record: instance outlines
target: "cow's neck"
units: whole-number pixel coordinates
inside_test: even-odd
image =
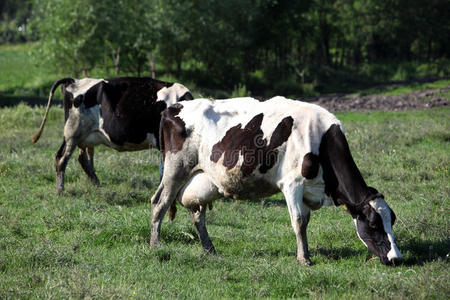
[[[325,185],[325,192],[333,198],[335,205],[346,205],[350,212],[354,213],[360,210],[362,206],[369,201],[381,196],[375,189],[368,187],[364,180],[351,155],[347,141],[339,126],[335,124],[331,126],[322,138],[319,157],[323,169]]]

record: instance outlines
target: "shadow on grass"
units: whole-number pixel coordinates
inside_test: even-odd
[[[346,247],[337,247],[333,246],[333,248],[324,248],[320,247],[315,249],[311,249],[311,255],[318,254],[327,258],[328,259],[337,261],[338,260],[350,258],[354,258],[362,255],[368,251],[362,250],[357,250],[352,248]]]
[[[130,207],[139,205],[143,203],[149,203],[150,198],[148,193],[135,192],[133,191],[125,193],[121,193],[111,190],[107,190],[103,192],[104,200],[106,202],[110,205],[114,205]]]
[[[228,198],[220,198],[220,200],[219,201],[227,203],[230,203],[238,201],[252,204],[253,205],[259,205],[263,207],[271,207],[275,206],[280,207],[285,207],[286,203],[283,197],[281,196],[280,196],[274,199],[272,198],[266,199],[256,199],[250,200],[252,199],[242,200],[236,200]]]
[[[403,260],[403,265],[408,266],[420,266],[426,263],[439,259],[447,260],[449,255],[450,247],[450,239],[448,238],[441,241],[426,241],[415,239],[411,239],[405,244],[399,245],[400,251],[404,253],[406,257],[404,261]]]
[[[0,108],[7,107],[12,107],[17,105],[21,103],[24,103],[32,107],[40,106],[44,106],[48,104],[47,103],[48,99],[39,97],[22,96],[4,95],[0,94]],[[57,103],[59,105],[62,103],[61,100],[57,99],[53,99],[53,104]]]

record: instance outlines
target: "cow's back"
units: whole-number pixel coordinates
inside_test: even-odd
[[[198,160],[198,168],[206,172],[222,194],[236,198],[255,198],[272,194],[278,191],[277,183],[287,176],[301,176],[301,171],[303,159],[307,153],[318,154],[321,139],[323,135],[332,124],[340,124],[336,117],[319,106],[280,97],[276,97],[263,102],[250,98],[240,98],[212,101],[205,99],[199,99],[184,103],[178,115],[185,124],[187,135],[185,150],[189,147],[193,148],[183,152],[186,155],[198,155],[192,160]],[[248,188],[252,186],[257,188]]]

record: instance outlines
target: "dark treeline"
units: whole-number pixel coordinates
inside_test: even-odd
[[[450,55],[450,6],[448,0],[318,0],[304,1],[282,0],[92,0],[34,0],[30,1],[4,0],[2,7],[2,28],[27,25],[22,35],[26,39],[39,41],[40,60],[74,76],[89,75],[98,69],[112,75],[130,74],[159,76],[163,73],[172,75],[178,79],[213,88],[231,89],[239,83],[258,93],[268,90],[280,93],[307,93],[307,88],[326,91],[324,84],[346,82],[351,85],[363,80],[362,74],[370,75],[370,80],[403,79],[416,72],[418,63],[434,63],[433,72],[439,75],[447,75]],[[399,72],[388,67],[404,65],[408,76],[390,76]]]

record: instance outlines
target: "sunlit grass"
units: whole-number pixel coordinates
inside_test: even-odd
[[[96,148],[96,169],[103,186],[99,188],[92,187],[76,160],[76,152],[70,162],[66,174],[66,192],[58,197],[55,192],[54,154],[62,141],[63,111],[53,106],[43,135],[37,144],[31,145],[31,137],[41,121],[43,109],[20,106],[0,109],[0,298],[254,298],[288,298],[292,297],[337,298],[444,298],[450,293],[448,263],[450,227],[449,221],[450,109],[446,108],[407,112],[346,113],[337,115],[343,122],[353,155],[368,184],[382,192],[398,217],[394,230],[400,249],[405,257],[405,264],[394,268],[381,265],[378,259],[374,259],[357,237],[350,216],[341,208],[323,208],[312,213],[308,234],[313,267],[301,267],[295,260],[296,242],[285,203],[281,194],[257,201],[233,201],[226,199],[215,201],[213,210],[207,212],[208,229],[220,257],[204,255],[186,209],[179,207],[175,222],[164,221],[162,228],[162,247],[155,251],[149,251],[150,198],[158,183],[158,151],[120,153],[101,147]]]
[[[450,88],[450,79],[442,79],[444,80],[439,80],[431,82],[425,83],[398,84],[387,85],[385,86],[366,89],[351,95],[358,96],[362,96],[366,95],[377,94],[386,96],[390,96],[403,94],[410,93],[414,91],[429,89],[446,88]],[[448,99],[449,97],[448,93],[443,93],[443,96]]]

